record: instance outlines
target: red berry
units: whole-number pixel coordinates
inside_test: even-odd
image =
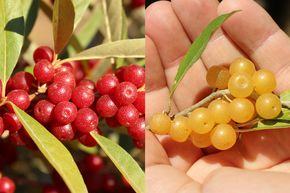
[[[142,91],[137,93],[137,97],[134,103],[133,103],[136,108],[141,114],[145,114],[145,93],[146,92]]]
[[[143,67],[133,64],[132,64],[125,68],[123,76],[125,82],[126,81],[130,82],[134,84],[135,84],[136,87],[139,88],[144,85],[145,81],[145,69]]]
[[[2,117],[0,117],[0,136],[3,134],[4,130],[4,122]]]
[[[88,170],[92,172],[96,172],[103,168],[105,165],[103,158],[101,156],[90,154],[89,154],[85,156],[84,161],[85,164]]]
[[[14,193],[16,188],[15,185],[15,184],[10,178],[6,177],[2,177],[1,179],[0,177],[0,192],[3,193]]]
[[[44,124],[52,121],[53,115],[52,113],[55,106],[55,105],[50,102],[46,100],[40,100],[34,107],[34,116],[39,122]]]
[[[104,191],[111,193],[116,192],[117,185],[117,181],[115,177],[111,174],[104,174],[102,177],[102,187]]]
[[[30,101],[29,96],[27,92],[23,90],[17,89],[18,90],[14,90],[8,93],[7,98],[7,100],[12,102],[13,103],[18,107],[23,110],[25,110],[29,107],[30,103]],[[10,111],[13,111],[13,109],[11,105],[6,106],[8,107]]]
[[[123,67],[118,68],[115,72],[116,77],[118,78],[119,82],[123,82],[124,80],[123,76],[124,78],[124,72],[126,68],[126,67],[123,66]]]
[[[133,8],[137,8],[145,5],[145,0],[132,0],[131,5]]]
[[[145,121],[144,117],[142,118],[140,118],[128,128],[128,134],[135,140],[141,141],[143,140],[144,142],[145,136]]]
[[[98,66],[98,65],[100,62],[100,60],[98,59],[90,59],[92,60],[88,60],[88,65],[89,69],[93,69]]]
[[[62,141],[69,141],[74,139],[75,133],[76,132],[75,130],[70,123],[65,125],[62,125],[58,123],[53,123],[50,130],[53,135],[57,138]]]
[[[87,133],[94,130],[98,125],[98,117],[96,113],[92,110],[89,108],[83,108],[78,111],[77,116],[74,122],[74,124],[79,131],[83,133]]]
[[[31,150],[38,150],[38,148],[27,132],[25,129],[20,129],[18,132],[19,135],[22,141],[24,142],[26,147]]]
[[[42,193],[62,193],[61,190],[58,186],[52,185],[47,185],[43,187]]]
[[[78,139],[80,143],[88,147],[95,147],[97,144],[96,140],[89,134],[91,133],[84,133],[86,134],[80,133],[80,135]],[[99,128],[97,128],[93,130],[99,134],[101,134],[101,132]]]
[[[46,46],[40,46],[42,47],[38,47],[34,52],[33,57],[35,62],[37,62],[43,59],[45,59],[49,61],[50,62],[52,62],[54,58],[54,52],[50,47]]]
[[[140,149],[143,149],[145,146],[145,141],[143,140],[134,140],[133,138],[133,142],[135,146],[136,147]]]
[[[9,141],[10,143],[15,145],[18,146],[25,146],[25,143],[22,139],[19,132],[17,131],[15,132],[9,133]]]
[[[48,99],[53,103],[56,104],[63,101],[69,101],[71,97],[72,93],[72,88],[68,85],[60,83],[54,83],[50,85],[47,90]]]
[[[72,102],[79,108],[83,108],[91,106],[93,104],[95,97],[93,90],[90,89],[84,86],[79,86],[75,88],[72,94]]]
[[[55,83],[59,83],[68,85],[72,88],[74,88],[76,85],[76,81],[74,75],[70,72],[60,72],[56,74],[55,75],[53,81]]]
[[[27,91],[25,92],[29,92],[33,86],[34,82],[35,84],[35,80],[33,76],[33,75],[27,72],[21,71],[22,72],[17,72],[11,79],[11,88],[14,89],[21,89]]]
[[[63,101],[63,102],[58,103],[55,107],[53,111],[54,119],[60,124],[64,125],[70,123],[74,121],[77,115],[77,107],[72,103],[67,101]]]
[[[116,76],[112,74],[105,74],[97,81],[96,86],[97,91],[102,95],[107,94],[113,94],[116,87],[119,83],[119,82]]]
[[[115,100],[121,105],[127,105],[132,103],[136,100],[137,96],[137,89],[135,85],[129,82],[122,82],[116,87],[114,95]]]
[[[37,80],[41,83],[47,83],[51,81],[53,79],[54,75],[54,69],[52,64],[47,60],[41,60],[37,62],[34,68],[34,75]]]
[[[109,95],[102,95],[98,100],[96,104],[96,110],[98,114],[102,117],[113,117],[116,113],[118,111],[118,107],[116,105],[110,97]]]
[[[95,85],[93,81],[86,79],[81,80],[78,84],[78,86],[84,86],[92,90],[95,90]]]
[[[133,124],[138,120],[139,114],[138,110],[131,104],[129,105],[120,107],[117,113],[117,119],[122,126],[128,127]]]
[[[119,122],[118,121],[115,116],[114,117],[110,117],[105,119],[106,122],[109,127],[112,128],[120,127],[121,126]]]
[[[73,68],[74,75],[77,83],[82,80],[85,77],[85,73],[83,69],[82,65],[80,61],[71,61],[70,63]]]
[[[71,65],[70,64],[69,62],[68,64],[70,65],[65,65],[66,63],[65,63],[59,67],[55,69],[55,74],[63,72],[66,72],[73,73],[73,69]]]

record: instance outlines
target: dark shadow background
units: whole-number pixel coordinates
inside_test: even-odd
[[[270,14],[273,18],[284,31],[290,36],[290,1],[288,0],[264,0],[256,0],[256,2],[257,2],[263,6]],[[146,7],[150,5],[152,3],[159,0],[146,0]]]

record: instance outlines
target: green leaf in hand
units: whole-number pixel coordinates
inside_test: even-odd
[[[137,193],[145,193],[145,178],[144,173],[135,160],[123,149],[118,145],[110,140],[100,135],[95,132],[91,132],[92,137],[96,140],[103,150],[112,161],[126,179],[130,184],[135,191]]]
[[[57,0],[54,2],[53,15],[53,27],[54,45],[54,49],[57,54],[59,54],[64,48],[68,42],[72,34],[74,27],[74,23],[75,13],[74,6],[71,0]]]
[[[23,45],[24,32],[25,28],[24,23],[24,19],[22,9],[22,1],[8,0],[0,0],[0,78],[3,84],[2,92],[4,96],[6,83],[11,75],[19,57],[21,49]]]
[[[195,62],[199,59],[206,47],[213,33],[232,15],[238,11],[233,11],[233,12],[219,16],[210,23],[209,24],[196,39],[191,46],[181,62],[176,75],[175,80],[171,88],[170,95],[172,97],[181,80],[182,80],[186,73]]]
[[[38,122],[25,112],[23,111],[13,104],[11,104],[16,114],[23,126],[37,146],[46,158],[56,170],[60,175],[72,193],[86,193],[88,192],[83,179],[74,160],[70,153],[61,142],[54,137],[51,133]]]

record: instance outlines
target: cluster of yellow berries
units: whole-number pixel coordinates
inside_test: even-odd
[[[162,113],[157,113],[152,116],[149,125],[151,131],[156,134],[164,135],[168,134],[174,141],[183,142],[190,139],[194,145],[200,148],[204,148],[212,145],[215,149],[224,150],[231,148],[235,143],[237,139],[237,135],[235,129],[237,123],[240,124],[249,122],[258,116],[263,119],[274,119],[281,113],[281,103],[278,97],[272,93],[276,87],[276,80],[274,75],[271,71],[264,69],[256,71],[255,66],[251,61],[245,58],[238,58],[230,65],[229,69],[222,66],[214,66],[208,69],[206,78],[209,86],[218,89],[224,89],[228,88],[230,95],[225,97],[220,97],[210,102],[207,107],[201,107],[194,110],[187,116],[175,116],[173,120],[166,114]]]

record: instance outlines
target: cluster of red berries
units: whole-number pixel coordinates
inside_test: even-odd
[[[96,108],[98,115],[105,118],[107,123],[109,127],[115,127],[122,126],[127,127],[128,133],[132,138],[136,147],[140,148],[144,148],[145,126],[145,121],[144,117],[145,113],[145,93],[142,89],[144,90],[145,76],[145,72],[144,68],[133,64],[126,67],[122,67],[117,70],[114,74],[106,74],[99,79],[96,84],[96,89],[99,95],[100,95],[96,103]]]
[[[112,170],[108,171],[109,164],[107,164],[104,158],[98,155],[88,154],[83,157],[83,159],[78,162],[78,166],[84,178],[88,191],[93,193],[97,192],[112,193],[116,192],[121,193],[129,193],[134,192],[130,185],[126,181],[123,177],[119,177],[114,173],[112,173]],[[69,191],[61,178],[57,173],[58,172],[53,172],[52,175],[53,181],[53,185],[45,185],[43,189],[43,193],[69,193]]]

